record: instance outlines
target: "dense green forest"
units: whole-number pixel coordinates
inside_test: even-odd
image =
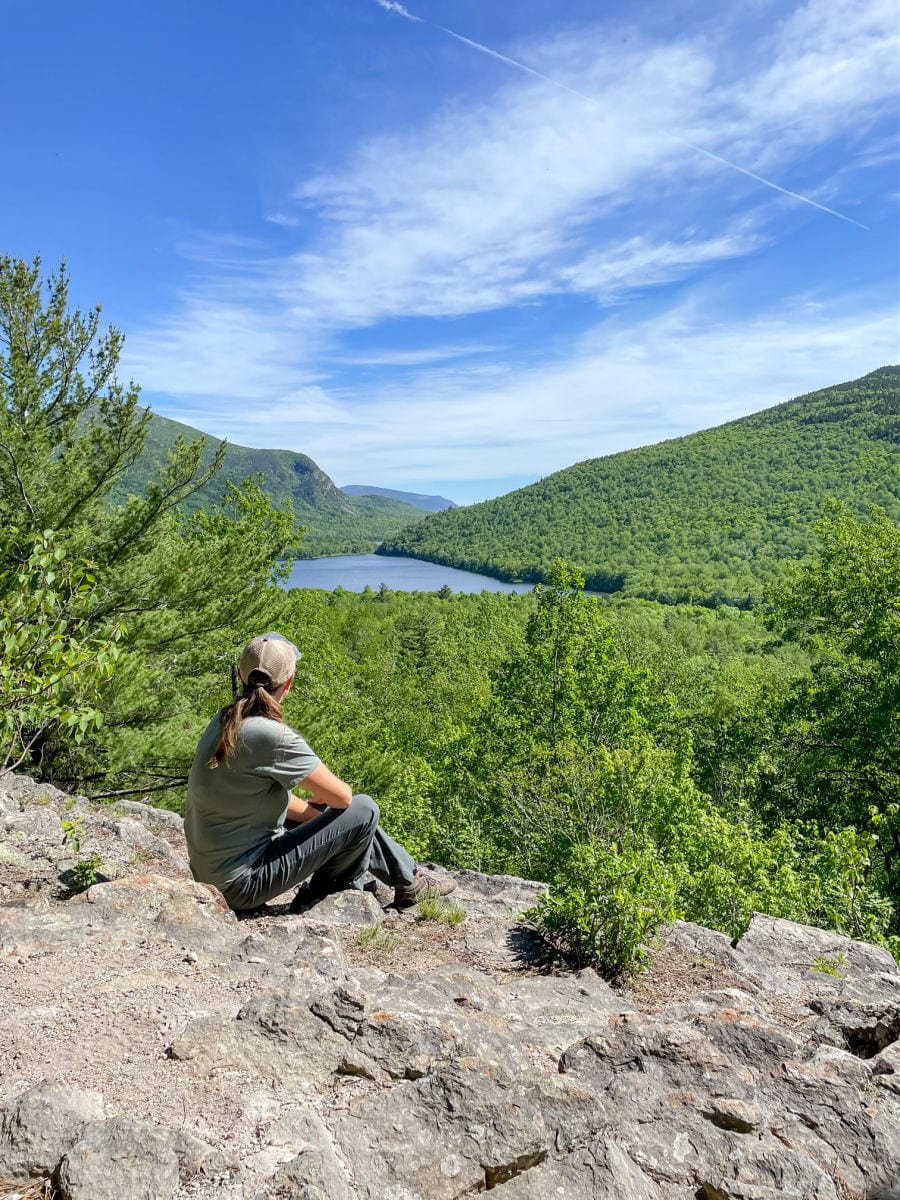
[[[842,500],[861,513],[868,502],[883,506],[895,521],[900,517],[900,366],[880,368],[861,379],[807,395],[719,427],[655,445],[579,463],[520,490],[480,504],[430,516],[426,521],[384,542],[382,553],[406,554],[507,579],[542,580],[558,555],[576,564],[586,576],[589,588],[669,601],[752,603],[783,576],[785,564],[809,553],[815,545],[812,529],[829,497]]]
[[[314,557],[325,554],[371,552],[382,539],[398,535],[403,529],[425,517],[422,507],[393,497],[371,494],[350,496],[337,487],[310,457],[292,451],[277,449],[256,449],[230,444],[224,448],[220,440],[154,412],[147,421],[144,448],[140,456],[115,483],[108,496],[112,503],[122,502],[129,494],[141,492],[180,442],[205,441],[201,462],[206,467],[215,461],[217,453],[223,454],[221,466],[214,475],[184,501],[185,511],[191,512],[217,504],[227,481],[238,484],[249,477],[260,476],[263,491],[280,510],[290,505],[296,522],[306,532],[289,549],[293,557]]]
[[[532,919],[569,962],[593,962],[610,977],[639,966],[655,927],[679,914],[736,936],[756,910],[818,924],[900,948],[900,529],[883,508],[829,504],[818,524],[795,531],[809,559],[788,569],[754,610],[587,596],[579,567],[557,558],[534,595],[284,591],[281,556],[297,535],[294,524],[253,481],[227,485],[220,503],[198,508],[196,497],[213,484],[220,459],[206,461],[203,442],[180,442],[147,486],[115,503],[116,490],[143,453],[149,419],[115,375],[122,336],[100,330],[99,314],[71,312],[63,273],[42,286],[38,265],[0,258],[0,771],[19,769],[101,800],[133,795],[178,809],[197,737],[213,713],[231,699],[235,664],[248,638],[277,627],[305,651],[285,714],[333,769],[380,802],[384,824],[421,859],[547,880],[552,885]],[[877,472],[871,499],[884,499]],[[822,447],[833,425],[821,422]]]

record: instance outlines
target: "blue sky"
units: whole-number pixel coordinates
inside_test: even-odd
[[[807,4],[689,0],[599,5],[593,0],[421,0],[405,10],[388,0],[271,0],[265,5],[206,0],[72,4],[3,0],[4,66],[0,79],[4,187],[0,188],[0,250],[54,264],[65,255],[79,304],[103,303],[105,315],[128,334],[122,373],[136,378],[153,409],[242,444],[291,448],[309,454],[336,480],[444,493],[463,503],[497,494],[580,460],[706,427],[898,360],[898,14],[893,0],[811,0]]]

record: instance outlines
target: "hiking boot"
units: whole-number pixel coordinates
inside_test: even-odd
[[[412,907],[421,900],[427,898],[438,898],[452,893],[458,887],[454,878],[447,876],[438,876],[417,866],[413,882],[395,887],[394,896],[394,904],[396,908],[401,909]]]

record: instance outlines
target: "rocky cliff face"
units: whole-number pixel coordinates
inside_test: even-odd
[[[463,872],[457,877],[466,920],[456,926],[383,911],[376,895],[344,893],[296,917],[281,903],[239,922],[213,890],[190,881],[178,817],[134,803],[100,810],[24,779],[0,780],[0,1197],[56,1195],[66,1200],[361,1200],[450,1200],[496,1189],[499,1200],[776,1200],[900,1200],[900,972],[886,951],[820,931],[759,915],[739,943],[693,925],[677,924],[634,990],[617,993],[590,971],[567,973],[542,966],[537,942],[515,919],[541,885]],[[61,823],[81,817],[81,854],[98,853],[103,880],[74,896],[65,885],[76,863]]]

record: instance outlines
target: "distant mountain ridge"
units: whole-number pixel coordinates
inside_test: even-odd
[[[370,496],[379,496],[400,501],[414,506],[428,512],[437,512],[458,507],[456,503],[442,496],[423,494],[385,488],[369,485],[350,484],[341,486],[340,490],[351,497]]]
[[[220,501],[228,481],[239,483],[251,475],[262,474],[263,488],[279,508],[291,501],[296,520],[308,530],[296,552],[301,557],[312,557],[324,553],[370,552],[381,539],[396,534],[408,524],[424,519],[423,509],[382,495],[348,497],[312,459],[301,453],[280,449],[257,449],[229,443],[222,469],[186,503],[189,512],[213,506]],[[110,498],[122,501],[130,492],[140,491],[155,474],[156,465],[164,461],[180,435],[189,442],[205,437],[204,463],[209,464],[222,440],[164,416],[152,413],[144,450],[138,461],[118,483]]]
[[[428,516],[424,521],[385,541],[379,553],[408,555],[509,580],[541,580],[557,555],[572,561],[584,571],[590,588],[670,601],[750,604],[783,575],[786,561],[803,557],[815,544],[814,524],[832,497],[861,512],[869,502],[882,506],[894,520],[900,520],[900,366],[887,366],[856,380],[800,397],[718,427],[652,445],[578,463],[529,486],[486,502]]]

